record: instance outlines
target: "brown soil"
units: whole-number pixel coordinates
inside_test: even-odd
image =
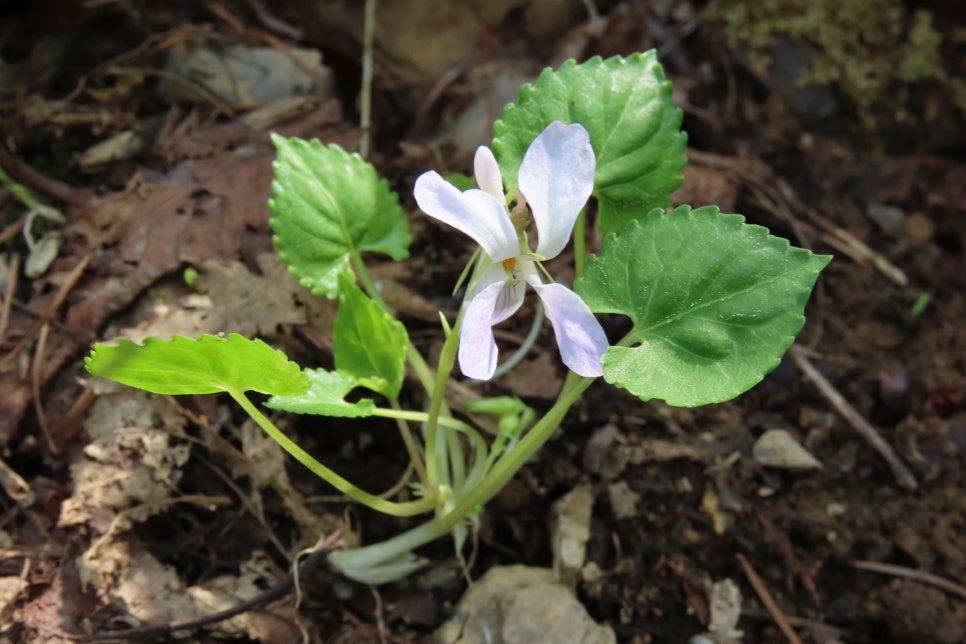
[[[381,267],[415,341],[429,357],[441,346],[435,310],[454,311],[459,304],[449,294],[471,251],[456,236],[424,221],[411,200],[412,179],[425,169],[470,172],[470,151],[435,139],[460,133],[456,114],[490,89],[489,79],[524,74],[567,57],[625,54],[657,47],[684,111],[692,157],[678,203],[716,203],[817,252],[834,254],[812,297],[797,350],[895,451],[916,482],[913,490],[789,357],[757,387],[733,402],[688,410],[641,402],[601,382],[592,387],[551,442],[485,509],[473,576],[499,564],[551,565],[547,515],[551,503],[580,483],[592,483],[596,500],[579,598],[596,621],[610,623],[621,642],[680,642],[705,630],[710,582],[731,578],[745,597],[739,627],[749,642],[787,641],[766,605],[769,600],[804,642],[966,642],[966,173],[963,112],[956,102],[966,21],[951,2],[896,3],[907,29],[927,11],[948,67],[894,96],[914,118],[891,120],[889,96],[857,106],[841,85],[813,85],[810,103],[780,65],[759,70],[708,8],[681,2],[598,2],[602,20],[591,29],[581,3],[495,2],[486,23],[459,18],[470,4],[436,2],[454,32],[443,36],[419,2],[382,1],[379,14],[394,27],[376,33],[372,160],[401,195],[416,241],[403,267]],[[139,403],[138,411],[101,408],[81,362],[91,343],[126,329],[226,330],[262,335],[307,365],[331,362],[328,306],[277,287],[286,277],[263,253],[271,250],[267,200],[273,154],[266,132],[243,119],[250,110],[216,98],[172,107],[157,92],[169,50],[192,37],[232,44],[319,49],[332,76],[312,90],[320,99],[270,123],[273,130],[355,147],[361,136],[355,104],[361,72],[361,13],[343,3],[161,2],[0,2],[0,167],[67,216],[58,256],[44,276],[24,277],[23,208],[9,193],[0,192],[5,241],[0,416],[3,453],[0,535],[0,625],[4,641],[65,641],[137,626],[121,602],[157,603],[155,624],[180,616],[149,582],[170,576],[174,596],[226,576],[236,585],[224,608],[283,580],[292,553],[335,527],[360,531],[366,543],[395,534],[409,524],[346,505],[295,463],[278,459],[227,400],[210,397]],[[287,593],[233,632],[192,631],[191,642],[221,637],[231,641],[428,641],[466,587],[446,540],[422,550],[434,563],[429,571],[375,593],[319,567],[302,584],[298,608]],[[405,468],[403,446],[390,423],[351,424],[312,420],[288,426],[305,448],[369,491],[391,488]],[[485,385],[484,392],[519,391],[537,409],[548,407],[547,385],[562,375],[546,328],[525,374]],[[771,428],[788,429],[824,466],[808,473],[761,467],[751,456],[755,438]],[[181,271],[211,261],[202,272],[214,305],[202,314],[189,306]],[[90,146],[130,130],[142,145],[91,162]],[[137,429],[129,442],[96,437],[99,426]],[[501,336],[510,347],[528,331],[525,314]],[[444,58],[462,41],[471,49],[450,65]],[[900,567],[875,572],[862,561]],[[113,487],[107,475],[139,485]],[[413,386],[406,404],[423,405]],[[140,639],[173,638],[161,629]]]

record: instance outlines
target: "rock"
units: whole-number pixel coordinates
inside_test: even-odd
[[[464,594],[451,618],[436,633],[437,641],[446,643],[473,644],[500,642],[507,644],[609,644],[617,642],[612,628],[594,622],[569,588],[556,581],[550,569],[517,566],[493,567]]]
[[[576,486],[569,492],[554,503],[550,511],[549,525],[553,558],[553,568],[558,578],[573,581],[573,575],[584,566],[586,547],[590,537],[590,524],[594,502],[594,493],[591,485],[584,483]]]
[[[248,47],[237,45],[222,47],[200,44],[178,43],[171,48],[165,70],[176,77],[187,78],[202,86],[220,99],[234,106],[246,108],[269,104],[296,94],[318,93],[321,97],[327,95],[333,83],[330,70],[322,65],[320,52],[311,49],[291,48],[286,52],[271,47]],[[184,82],[175,82],[165,75],[158,84],[157,91],[162,100],[171,103],[209,103],[210,98]]]
[[[761,465],[789,470],[808,470],[821,468],[822,464],[810,453],[801,446],[786,430],[778,429],[771,429],[762,434],[754,444],[752,450],[753,458]]]
[[[885,232],[893,235],[897,235],[901,233],[906,219],[906,213],[901,209],[894,206],[873,203],[869,203],[866,208],[866,215]]]

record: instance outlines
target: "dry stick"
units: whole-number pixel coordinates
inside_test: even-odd
[[[91,252],[80,260],[68,275],[66,279],[55,294],[52,301],[48,306],[46,311],[31,326],[27,332],[8,353],[0,359],[0,367],[4,366],[14,359],[27,344],[34,339],[44,325],[55,322],[54,317],[81,276],[83,271],[94,257],[95,253]]]
[[[261,23],[280,34],[299,41],[303,35],[303,31],[287,23],[269,12],[265,7],[260,0],[248,0],[248,4],[252,9]]]
[[[67,184],[53,179],[39,172],[20,158],[0,148],[0,167],[4,168],[9,175],[20,183],[36,192],[40,192],[66,203],[71,206],[84,206],[89,202],[91,194],[88,190],[74,188]]]
[[[19,502],[29,498],[33,491],[29,483],[17,472],[11,467],[0,457],[0,485],[8,495],[14,500]]]
[[[801,582],[811,597],[816,607],[822,606],[815,583],[808,571],[795,553],[787,536],[778,530],[771,521],[755,510],[755,515],[765,530],[773,539],[777,548],[800,578]]]
[[[313,554],[309,555],[298,568],[297,572],[291,572],[280,582],[252,598],[233,607],[213,614],[197,618],[177,621],[161,625],[131,629],[97,635],[87,638],[75,638],[85,642],[100,642],[142,640],[153,640],[169,636],[176,631],[194,630],[229,619],[243,613],[257,610],[288,595],[296,587],[296,575],[304,576],[319,566],[324,560],[326,555],[337,545],[341,538],[341,533],[335,532],[326,539]]]
[[[966,587],[934,574],[924,572],[900,566],[870,561],[854,561],[850,564],[855,568],[863,570],[896,576],[916,581],[933,586],[966,599]]]
[[[887,442],[881,437],[876,429],[858,413],[834,387],[811,363],[800,348],[793,345],[788,351],[797,365],[808,379],[817,387],[820,392],[852,426],[887,462],[900,484],[907,489],[914,490],[918,488],[917,480],[912,473]]]
[[[748,160],[710,153],[688,148],[687,153],[689,160],[697,164],[732,174],[752,186],[757,187],[759,192],[766,195],[772,203],[767,205],[787,204],[792,209],[812,222],[809,228],[813,226],[823,233],[822,238],[826,243],[861,264],[870,263],[890,280],[901,286],[906,286],[909,280],[903,271],[853,235],[835,224],[815,210],[804,205],[790,185],[760,159]],[[804,227],[803,222],[789,219],[789,214],[782,206],[781,213],[793,228]],[[774,181],[777,187],[770,185],[768,180]]]
[[[4,243],[21,233],[25,226],[26,222],[26,215],[22,215],[18,220],[4,228],[0,233],[0,244]]]
[[[797,635],[791,626],[784,614],[777,605],[764,583],[751,566],[745,557],[739,553],[737,557],[749,582],[769,613],[788,641],[792,644],[802,644],[802,640]]]
[[[20,260],[19,255],[14,254],[11,258],[6,268],[7,277],[6,282],[6,291],[3,295],[3,301],[0,305],[0,343],[5,338],[12,306],[15,296],[20,264]]]
[[[43,374],[44,356],[51,326],[49,323],[43,325],[40,330],[31,365],[31,383],[34,406],[37,419],[49,451],[56,456],[60,454],[60,448],[51,433],[41,394],[41,390]]]
[[[365,0],[362,66],[362,86],[360,92],[360,127],[362,134],[359,144],[359,153],[364,159],[369,156],[371,137],[371,107],[373,72],[373,46],[376,0]]]

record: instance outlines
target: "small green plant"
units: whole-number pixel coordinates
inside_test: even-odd
[[[545,443],[584,391],[600,376],[645,401],[656,398],[681,407],[726,401],[746,391],[777,365],[804,323],[803,309],[818,274],[831,258],[794,247],[734,214],[722,214],[714,207],[666,209],[685,162],[681,112],[672,104],[671,89],[653,52],[624,58],[596,59],[545,71],[533,85],[525,86],[495,124],[492,150],[481,147],[474,162],[477,187],[462,191],[431,171],[417,178],[414,194],[424,213],[469,235],[479,246],[462,277],[467,292],[453,326],[440,316],[445,342],[434,370],[417,351],[369,275],[362,253],[380,253],[398,261],[406,257],[412,236],[397,197],[368,162],[333,145],[274,137],[278,153],[270,207],[279,255],[307,289],[340,302],[332,336],[335,370],[303,369],[266,343],[237,335],[97,344],[85,364],[92,374],[163,395],[226,392],[293,457],[353,500],[393,516],[431,514],[426,522],[387,541],[331,554],[330,562],[353,579],[376,584],[404,576],[422,564],[412,550],[451,532],[460,548],[477,513]],[[399,423],[415,475],[416,500],[399,502],[373,496],[324,466],[282,433],[248,396],[250,390],[270,395],[266,407],[289,412],[347,418],[386,417],[423,425],[418,436]],[[458,361],[464,376],[486,381],[499,369],[492,327],[518,311],[529,287],[537,293],[551,323],[568,374],[554,404],[541,417],[516,397],[502,396],[475,402],[472,411],[498,417],[499,433],[488,441],[474,425],[451,414],[444,392]],[[573,290],[555,282],[541,261],[559,255],[572,237],[577,278]],[[425,411],[403,410],[398,401],[407,365],[419,378],[428,401]],[[622,314],[630,319],[631,331],[611,345],[594,314]],[[584,209],[590,197],[597,199],[596,227],[605,236],[598,255],[588,255],[585,242],[592,224]],[[349,403],[345,396],[358,388],[372,395]]]

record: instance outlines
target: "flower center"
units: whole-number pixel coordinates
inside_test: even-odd
[[[504,269],[507,273],[511,273],[515,270],[517,258],[516,257],[512,257],[502,261],[502,265]]]

